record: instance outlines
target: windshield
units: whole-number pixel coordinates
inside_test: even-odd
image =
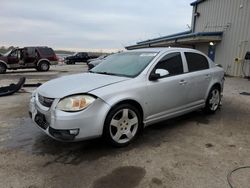
[[[96,73],[113,75],[130,77],[134,77],[140,74],[146,67],[154,58],[157,54],[158,53],[152,52],[122,52],[124,53],[119,53],[112,55],[109,56],[102,61],[102,63],[90,70],[92,71],[89,72]]]

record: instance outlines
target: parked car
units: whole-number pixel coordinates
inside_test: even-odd
[[[103,56],[99,56],[98,58],[93,59],[87,63],[88,67],[88,71],[89,70],[98,65],[108,56],[106,55],[101,55]]]
[[[5,73],[7,69],[11,70],[12,69],[17,70],[15,69],[35,68],[39,71],[47,71],[50,69],[50,65],[55,65],[59,62],[56,55],[52,48],[46,47],[25,47],[23,48],[15,48],[0,56],[0,74]]]
[[[85,62],[90,59],[98,57],[96,56],[90,55],[86,52],[78,52],[76,53],[71,56],[69,56],[65,57],[64,63],[65,62],[67,64],[75,64],[77,62]]]
[[[223,90],[224,76],[224,72],[222,68],[217,66],[204,54],[194,49],[176,48],[152,48],[148,49],[133,50],[112,55],[96,67],[89,72],[80,74],[62,77],[48,82],[39,87],[32,95],[30,102],[30,115],[38,127],[50,136],[55,139],[63,141],[75,141],[103,136],[112,144],[116,146],[125,146],[133,141],[144,127],[171,118],[193,111],[200,109],[204,109],[207,113],[214,113],[219,107]]]

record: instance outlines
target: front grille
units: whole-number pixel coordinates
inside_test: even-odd
[[[44,106],[49,108],[49,106],[50,108],[52,104],[54,100],[55,99],[51,98],[44,97],[38,94],[38,99],[40,103]]]

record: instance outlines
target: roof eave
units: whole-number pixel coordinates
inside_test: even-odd
[[[197,0],[193,2],[189,5],[193,6],[197,5],[207,0]]]

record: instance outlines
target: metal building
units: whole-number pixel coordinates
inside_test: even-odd
[[[250,62],[245,60],[245,55],[247,51],[250,51],[250,0],[198,0],[190,4],[193,8],[191,30],[184,32],[148,40],[136,43],[136,45],[128,46],[125,49],[132,49],[154,47],[170,46],[187,47],[198,49],[206,54],[218,64],[221,64],[225,70],[226,74],[234,76],[242,76],[249,75]]]

